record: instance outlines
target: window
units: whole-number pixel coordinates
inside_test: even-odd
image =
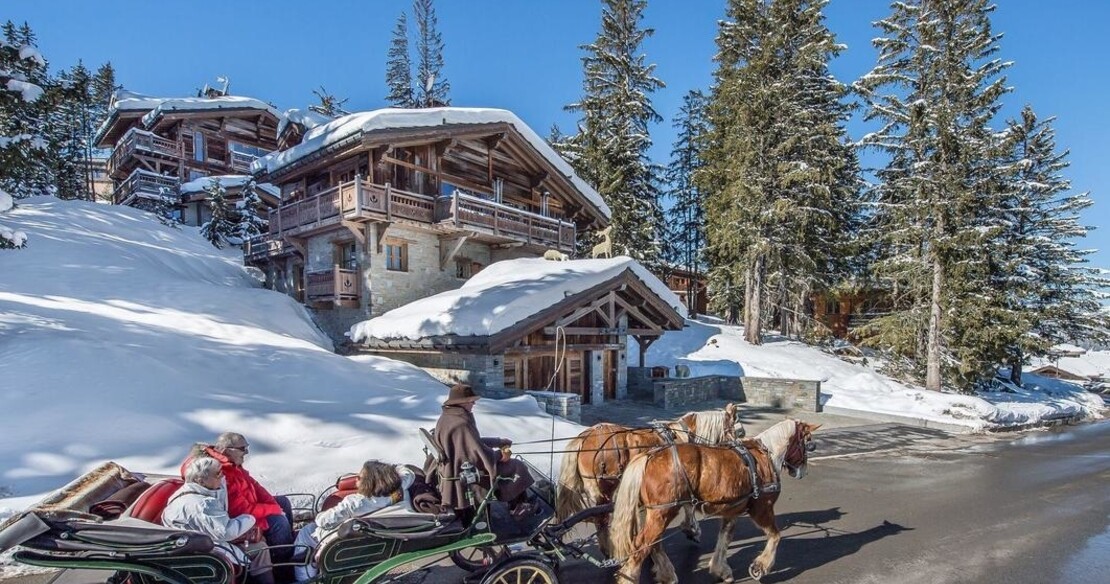
[[[403,243],[390,243],[385,245],[386,261],[386,269],[392,271],[407,271],[407,244]]]
[[[206,159],[206,155],[205,138],[203,134],[197,131],[193,136],[194,160],[200,162],[204,162]]]
[[[469,259],[463,258],[457,258],[455,261],[456,266],[455,277],[461,279],[468,279],[473,275],[472,270],[472,263]]]
[[[260,157],[269,153],[268,151],[260,147],[240,143],[229,140],[228,144],[231,151],[256,157]]]
[[[358,266],[357,247],[356,242],[351,242],[338,245],[338,263],[341,269],[350,270],[357,270]]]

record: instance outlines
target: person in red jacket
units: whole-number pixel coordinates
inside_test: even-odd
[[[284,562],[292,555],[293,536],[291,507],[287,498],[282,496],[275,497],[256,481],[243,466],[250,445],[241,433],[226,432],[219,435],[214,445],[197,444],[191,454],[182,465],[183,469],[196,456],[208,456],[220,462],[227,486],[228,498],[228,513],[232,516],[247,514],[254,516],[257,525],[263,532],[275,563]]]

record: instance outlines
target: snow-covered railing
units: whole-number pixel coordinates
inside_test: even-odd
[[[156,154],[171,158],[178,159],[183,157],[182,147],[175,142],[147,131],[136,128],[132,128],[125,133],[112,152],[107,164],[107,170],[111,173],[121,168],[129,157],[138,151]]]
[[[358,279],[356,270],[343,269],[336,265],[330,270],[305,273],[305,286],[306,296],[309,302],[333,302],[337,307],[344,301],[358,301],[359,293]]]
[[[230,151],[230,165],[231,169],[237,171],[245,173],[249,173],[252,164],[258,157],[250,154],[234,151]]]
[[[456,191],[452,196],[440,198],[436,202],[436,222],[452,222],[456,227],[480,228],[496,235],[521,240],[528,243],[572,252],[575,246],[576,228],[572,223],[524,211],[505,205]]]
[[[267,233],[249,239],[243,244],[244,260],[248,262],[256,261],[294,251],[293,247],[277,234],[273,233]]]
[[[144,196],[148,198],[160,197],[165,198],[177,198],[180,181],[178,177],[164,175],[136,168],[113,192],[113,201],[117,204],[127,204],[132,196]]]

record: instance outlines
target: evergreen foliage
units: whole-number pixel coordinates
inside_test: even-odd
[[[956,0],[945,2],[914,0],[892,4],[892,15],[876,23],[886,35],[873,41],[880,53],[876,67],[855,84],[868,106],[865,119],[880,121],[881,129],[863,138],[861,144],[887,153],[890,162],[878,170],[870,232],[877,242],[878,254],[870,268],[895,294],[892,314],[871,323],[872,342],[909,356],[924,372],[926,389],[940,390],[944,381],[963,388],[991,373],[1006,342],[990,338],[990,324],[1004,317],[991,287],[994,269],[987,251],[1001,226],[996,210],[1004,194],[999,140],[989,126],[1000,106],[1000,98],[1009,91],[1002,73],[1008,64],[996,58],[998,37],[991,32],[990,15],[994,7],[985,0]]]
[[[679,266],[694,273],[695,278],[690,279],[691,285],[687,290],[687,310],[692,317],[697,314],[696,276],[705,272],[705,259],[702,252],[705,246],[705,193],[694,183],[694,175],[702,168],[701,143],[708,131],[705,113],[707,102],[706,96],[699,91],[691,90],[684,97],[683,104],[672,125],[679,131],[671,153],[671,162],[666,171],[665,177],[672,205],[666,212],[668,235],[666,239],[665,258],[669,264]]]
[[[655,31],[640,26],[646,4],[645,0],[604,0],[599,34],[593,43],[585,45],[583,95],[579,102],[570,105],[565,109],[581,114],[577,134],[558,146],[560,152],[566,155],[579,176],[594,186],[612,211],[612,236],[615,253],[627,254],[653,268],[658,267],[662,249],[663,212],[660,203],[661,169],[649,160],[647,153],[651,145],[648,124],[662,119],[653,107],[649,95],[665,85],[653,75],[655,66],[647,64],[640,45]]]
[[[844,100],[848,89],[830,75],[827,62],[842,50],[824,23],[823,10],[828,0],[730,0],[718,37],[718,68],[708,110],[709,130],[703,155],[705,166],[694,178],[706,195],[707,245],[711,289],[717,290],[715,308],[734,315],[742,304],[746,338],[754,344],[762,343],[762,328],[776,316],[783,334],[802,334],[810,324],[804,317],[811,294],[846,279],[850,242],[856,229],[859,206],[858,164],[843,129],[850,109]]]
[[[437,20],[432,0],[413,0],[413,10],[417,36],[416,48],[417,58],[417,74],[415,80],[416,85],[414,93],[416,107],[426,108],[450,106],[450,85],[443,72],[444,65],[442,37],[437,28]]]
[[[172,189],[165,187],[160,187],[159,197],[148,200],[141,208],[154,214],[158,221],[163,225],[175,228],[179,228],[180,225],[178,208],[176,204],[177,197]]]
[[[252,179],[242,187],[241,198],[236,204],[235,212],[237,222],[233,230],[233,238],[229,240],[236,245],[241,245],[251,238],[258,236],[268,231],[268,220],[259,214],[263,207],[263,203],[258,193],[257,183]]]
[[[201,226],[201,235],[217,248],[222,248],[224,243],[234,237],[237,224],[233,217],[226,199],[226,190],[218,179],[213,179],[205,189],[211,213],[211,218]]]
[[[391,106],[401,108],[413,108],[417,106],[412,84],[412,69],[409,52],[407,17],[403,11],[398,17],[393,33],[387,60],[386,80],[390,90],[386,98]]]

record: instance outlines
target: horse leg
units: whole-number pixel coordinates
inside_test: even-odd
[[[693,542],[700,543],[701,539],[701,532],[700,523],[697,521],[694,509],[691,505],[683,505],[684,520],[682,527],[682,532],[686,535],[687,539]]]
[[[734,582],[733,578],[732,571],[727,562],[727,554],[733,528],[736,520],[736,516],[724,516],[722,520],[714,553],[709,562],[709,572],[724,582]]]
[[[665,530],[670,518],[666,518],[659,510],[650,509],[645,513],[644,524],[632,543],[636,546],[624,561],[620,570],[617,575],[617,584],[638,584],[642,564],[648,555],[654,553],[656,547],[660,545],[660,539]],[[673,577],[673,565],[671,571]]]
[[[596,518],[595,523],[599,548],[603,555],[607,558],[612,558],[612,546],[609,531],[611,516],[607,514]],[[583,481],[586,503],[585,507],[592,507],[600,504],[604,501],[608,501],[611,497],[604,497],[597,479],[584,477]]]
[[[658,584],[677,584],[678,580],[674,567],[661,544],[657,544],[652,549],[651,556],[653,560],[655,580]]]
[[[774,564],[778,544],[781,537],[777,527],[773,507],[773,502],[761,499],[751,505],[749,511],[752,521],[763,530],[767,538],[764,550],[756,558],[749,567],[749,574],[757,581],[770,572]]]

